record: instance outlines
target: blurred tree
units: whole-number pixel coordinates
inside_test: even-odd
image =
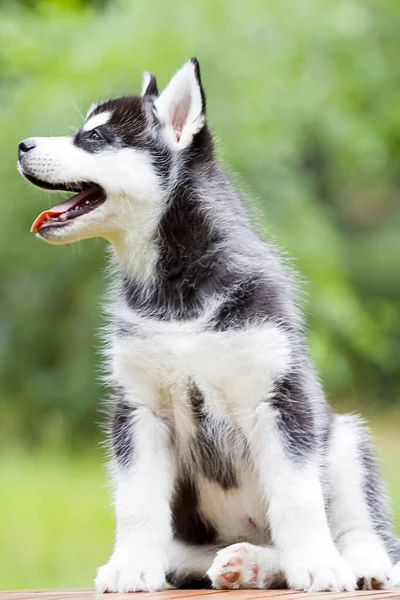
[[[7,435],[29,440],[51,435],[79,439],[93,430],[99,398],[103,393],[96,381],[95,331],[101,321],[97,302],[103,291],[104,243],[94,240],[71,247],[48,247],[27,234],[33,216],[50,203],[43,193],[28,186],[15,172],[16,143],[29,135],[66,134],[69,125],[79,126],[80,115],[95,99],[139,90],[142,69],[157,71],[162,82],[191,55],[199,56],[208,95],[210,119],[223,143],[225,161],[244,178],[261,210],[261,219],[270,236],[285,248],[306,280],[310,343],[327,389],[338,396],[385,404],[394,403],[399,395],[400,307],[400,206],[399,200],[400,125],[399,50],[400,4],[395,0],[310,0],[301,3],[290,0],[251,0],[245,3],[174,0],[89,2],[68,0],[43,1],[0,3],[0,158],[2,234],[0,238],[1,326],[0,353],[0,420]]]
[[[56,6],[64,10],[78,10],[88,5],[92,5],[100,7],[104,7],[110,0],[14,0],[15,5],[19,5],[24,8],[34,9],[46,5],[51,5]],[[10,5],[9,0],[0,0],[0,7],[5,8]]]

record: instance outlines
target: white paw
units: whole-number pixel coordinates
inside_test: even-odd
[[[344,549],[342,553],[343,558],[349,563],[358,581],[358,586],[362,589],[377,589],[387,587],[392,574],[393,568],[389,557],[379,540],[378,541],[372,540],[364,540],[351,542]]]
[[[213,586],[218,589],[261,588],[271,587],[272,583],[277,581],[280,575],[278,565],[278,555],[275,550],[243,542],[231,545],[217,552],[217,554],[207,574],[211,581]]]
[[[333,591],[331,592],[351,591],[355,590],[357,586],[357,580],[351,569],[350,565],[341,558],[339,554],[335,552],[326,558],[318,554],[318,550],[314,553],[306,553],[307,558],[301,552],[294,556],[282,560],[283,568],[288,587],[295,590],[303,590],[312,592]]]
[[[140,565],[137,563],[129,562],[123,563],[111,558],[109,563],[99,568],[97,574],[95,581],[96,590],[101,593],[110,592],[118,592],[122,593],[144,591],[157,591],[162,590],[165,586],[165,575],[164,568],[153,564]]]
[[[387,587],[390,588],[396,587],[400,587],[400,563],[397,563],[392,569],[392,570],[389,582]]]

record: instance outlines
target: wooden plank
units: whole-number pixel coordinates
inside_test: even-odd
[[[38,590],[0,592],[0,600],[133,600],[134,597],[138,600],[187,600],[194,597],[198,600],[212,600],[210,596],[215,595],[215,600],[257,600],[261,598],[268,600],[313,600],[352,600],[356,599],[375,600],[400,600],[400,588],[391,590],[376,590],[341,593],[312,593],[296,592],[289,590],[183,590],[166,590],[162,592],[148,593],[141,592],[136,596],[132,594],[99,594],[91,589]]]

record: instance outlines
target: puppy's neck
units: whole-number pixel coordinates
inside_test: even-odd
[[[168,190],[164,190],[158,197],[150,202],[143,202],[134,208],[127,198],[127,211],[119,217],[121,225],[117,231],[111,233],[109,238],[114,250],[116,263],[124,276],[141,279],[144,283],[176,278],[192,279],[191,274],[194,268],[200,268],[217,251],[217,247],[223,235],[216,220],[212,218],[209,208],[213,201],[218,202],[216,185],[211,186],[215,199],[211,198],[204,186],[198,181],[196,172],[189,171]],[[212,179],[211,169],[208,184]]]

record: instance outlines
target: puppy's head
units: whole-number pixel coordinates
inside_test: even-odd
[[[111,240],[136,220],[153,219],[162,212],[169,190],[173,188],[188,159],[195,156],[204,161],[212,155],[212,145],[205,121],[205,102],[197,59],[190,59],[174,76],[159,96],[154,75],[145,72],[141,96],[120,97],[93,105],[89,110],[82,126],[74,136],[40,138],[34,137],[22,141],[19,146],[19,171],[33,184],[47,190],[75,193],[69,199],[41,213],[31,227],[39,236],[52,243],[64,243],[101,235]]]

